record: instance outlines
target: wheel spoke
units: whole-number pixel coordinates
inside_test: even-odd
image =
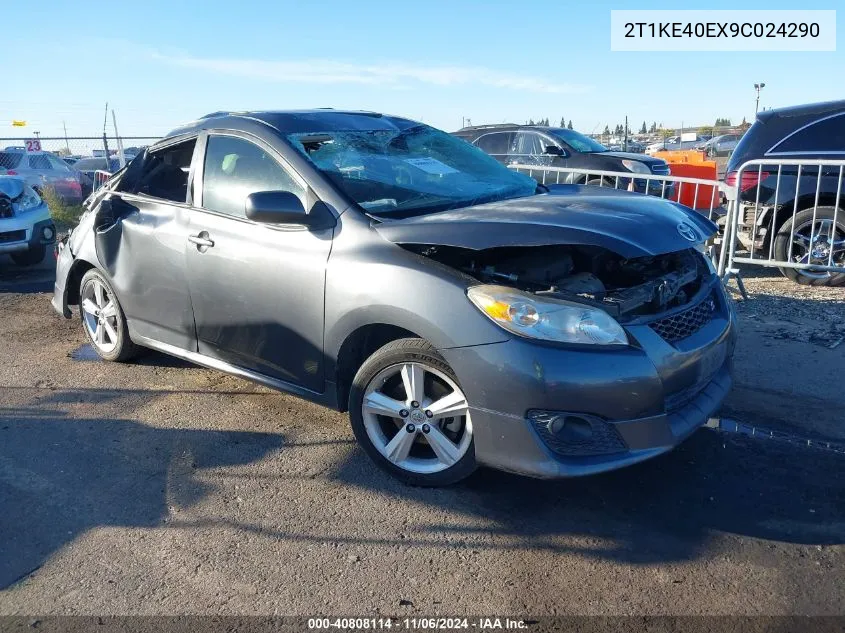
[[[449,394],[429,405],[426,409],[432,413],[432,418],[437,419],[447,417],[459,417],[467,414],[467,401],[460,392],[454,391]]]
[[[366,396],[364,402],[364,409],[368,412],[374,415],[382,415],[399,419],[401,410],[405,408],[405,404],[380,392],[373,392]]]
[[[815,233],[815,237],[817,241],[819,239],[830,238],[833,227],[832,220],[822,220],[819,224],[817,231]]]
[[[95,281],[94,284],[95,300],[97,307],[102,308],[105,304],[105,295],[103,285]]]
[[[799,233],[795,233],[793,237],[793,241],[794,243],[803,247],[808,247],[810,243],[810,237]]]
[[[108,318],[117,317],[117,312],[116,307],[113,301],[108,301],[106,305],[100,311],[103,317]]]
[[[108,321],[109,320],[104,320],[102,326],[105,330],[105,332],[108,336],[110,344],[116,344],[118,339],[116,331]]]
[[[405,363],[402,368],[401,373],[406,395],[407,402],[415,401],[421,403],[424,398],[424,369],[419,365],[412,363]]]
[[[93,316],[97,316],[98,308],[94,302],[90,299],[84,299],[82,303],[82,308],[84,312]]]
[[[105,344],[105,330],[102,324],[98,323],[95,332],[95,340],[97,344],[101,346]]]
[[[398,464],[406,459],[408,455],[416,437],[416,433],[413,432],[409,433],[402,427],[385,447],[385,455],[391,461]]]
[[[450,466],[460,459],[460,449],[441,431],[437,425],[431,425],[429,433],[423,435],[437,456],[441,463]]]

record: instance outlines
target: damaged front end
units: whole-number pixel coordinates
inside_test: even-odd
[[[510,287],[542,297],[583,304],[602,309],[621,323],[637,318],[656,317],[668,311],[688,304],[701,290],[712,273],[705,256],[694,248],[658,255],[626,259],[603,247],[557,245],[530,247],[493,248],[479,251],[447,246],[403,245],[407,249],[464,272],[483,283]]]

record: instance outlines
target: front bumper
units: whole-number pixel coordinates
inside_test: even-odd
[[[38,209],[8,218],[0,219],[0,254],[24,252],[42,246],[47,246],[54,243],[56,239],[56,231],[55,226],[49,215],[46,205],[42,205],[44,209]],[[49,229],[50,238],[44,237],[44,229]]]
[[[569,477],[598,473],[633,464],[671,450],[706,422],[718,409],[731,387],[731,359],[736,336],[734,312],[720,288],[721,304],[712,320],[692,335],[670,344],[646,323],[625,327],[635,343],[630,347],[593,349],[553,347],[515,338],[506,342],[440,351],[456,373],[469,400],[477,461],[498,469],[543,478]],[[538,410],[571,414],[598,421],[619,438],[619,449],[563,453],[540,434],[529,416]]]
[[[51,304],[56,312],[66,318],[71,318],[72,314],[68,305],[68,280],[72,266],[73,266],[74,258],[68,243],[69,239],[67,237],[56,245],[56,273],[53,296],[51,300]]]

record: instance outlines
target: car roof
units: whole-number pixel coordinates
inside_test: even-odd
[[[366,111],[351,111],[323,108],[323,109],[272,111],[214,112],[172,130],[164,140],[177,136],[194,134],[200,131],[210,129],[238,129],[248,122],[264,124],[283,134],[315,132],[322,131],[326,132],[347,130],[390,130],[403,129],[411,125],[417,125],[417,122],[401,117]]]
[[[797,117],[814,117],[841,112],[845,112],[845,100],[831,101],[814,103],[768,110],[758,113],[757,118],[764,122],[776,119],[783,119]]]
[[[465,127],[458,130],[453,134],[481,133],[485,133],[497,131],[510,131],[526,129],[530,130],[545,131],[563,130],[568,129],[558,126],[553,126],[507,123],[509,124],[497,124],[473,126]]]

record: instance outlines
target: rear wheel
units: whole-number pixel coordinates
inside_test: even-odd
[[[796,214],[794,220],[790,217],[780,228],[775,239],[774,254],[779,261],[789,261],[795,263],[841,266],[845,266],[845,211],[841,210],[837,213],[834,207],[818,207],[815,211],[809,208]],[[785,276],[798,284],[821,286],[839,286],[845,284],[845,274],[811,269],[802,270],[784,267],[780,269]]]
[[[91,269],[83,276],[80,286],[79,310],[84,330],[95,352],[104,360],[122,362],[129,360],[138,353],[139,349],[130,339],[123,311],[114,291],[107,279],[97,269]]]
[[[452,484],[470,475],[476,468],[472,424],[466,398],[452,369],[430,344],[421,339],[408,338],[391,342],[375,352],[361,367],[355,377],[350,394],[349,409],[352,428],[360,444],[377,465],[406,483],[421,486],[440,486]]]
[[[14,253],[10,254],[12,259],[18,266],[30,266],[39,264],[44,260],[46,253],[46,247],[43,245],[37,245],[24,252]]]

